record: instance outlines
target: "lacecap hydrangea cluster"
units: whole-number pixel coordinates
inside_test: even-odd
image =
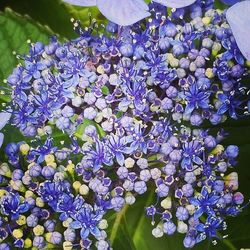
[[[0,166],[0,202],[1,206],[0,233],[0,249],[26,248],[45,249],[54,248],[67,249],[112,249],[105,229],[109,226],[105,216],[110,209],[118,213],[125,206],[134,204],[138,196],[153,188],[155,192],[155,203],[145,209],[145,215],[152,219],[152,234],[156,237],[164,237],[178,232],[184,235],[183,244],[187,249],[206,239],[213,240],[218,239],[218,232],[226,230],[226,217],[238,215],[244,206],[244,197],[238,190],[238,177],[235,169],[238,147],[234,145],[225,146],[221,144],[226,133],[221,129],[216,135],[200,126],[205,123],[216,125],[223,122],[229,117],[236,119],[247,112],[246,105],[247,99],[245,82],[249,77],[247,63],[237,47],[233,35],[222,11],[214,9],[212,4],[208,1],[167,13],[166,8],[155,3],[150,5],[152,17],[128,27],[121,27],[110,23],[100,31],[94,19],[84,30],[77,21],[73,24],[79,35],[77,39],[62,43],[53,37],[48,45],[38,43],[32,44],[29,55],[21,56],[22,62],[7,79],[12,91],[12,100],[6,109],[12,113],[11,124],[20,129],[24,136],[34,138],[29,142],[9,143],[5,149],[7,161]],[[57,130],[64,132],[66,140],[57,146],[54,139]]]

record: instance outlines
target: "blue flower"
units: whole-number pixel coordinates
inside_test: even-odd
[[[70,223],[70,227],[74,229],[81,229],[80,234],[82,239],[84,239],[88,238],[89,234],[91,234],[97,238],[101,235],[100,228],[99,230],[98,225],[103,216],[104,212],[103,210],[97,207],[94,209],[91,205],[87,204],[84,204],[79,212],[72,216],[72,218],[76,221],[74,221]]]
[[[128,144],[129,143],[133,141],[132,137],[124,136],[125,137],[120,137],[116,135],[112,134],[108,139],[108,141],[107,145],[110,149],[112,153],[115,157],[117,161],[117,162],[121,167],[124,163],[124,159],[125,160],[124,154],[130,154],[135,150],[132,148],[127,146]]]
[[[50,138],[48,138],[45,142],[43,146],[40,146],[36,149],[31,150],[30,153],[30,154],[34,156],[38,156],[37,161],[37,163],[40,163],[44,161],[46,155],[53,153],[56,151],[57,147],[54,147],[52,141],[54,141]]]
[[[198,232],[200,232],[202,233],[197,236],[197,243],[203,240],[207,237],[210,239],[213,238],[218,238],[217,231],[221,229],[224,229],[225,231],[225,223],[222,218],[210,215],[206,220],[206,221],[207,222],[198,224],[196,228]],[[205,233],[205,238],[204,236]]]
[[[199,218],[204,212],[208,214],[214,214],[214,212],[213,208],[218,201],[220,197],[219,196],[214,194],[212,191],[210,194],[207,188],[208,187],[203,187],[199,196],[195,198],[190,198],[190,203],[195,206],[197,207],[197,209],[194,214],[195,219],[196,218]]]
[[[200,156],[203,151],[202,146],[200,142],[196,140],[192,140],[194,141],[184,143],[183,148],[183,158],[181,162],[181,164],[182,168],[183,168],[190,171],[193,170],[193,163],[200,165],[203,163],[202,158],[201,160]]]
[[[217,112],[219,115],[223,115],[224,114],[228,111],[230,116],[235,119],[237,119],[237,111],[236,113],[237,107],[238,109],[241,104],[241,101],[237,100],[236,96],[231,94],[230,93],[226,94],[219,93],[218,95],[218,99],[219,99],[221,103],[220,107],[219,107]]]
[[[13,193],[11,192],[2,198],[1,205],[1,210],[4,215],[6,215],[10,216],[11,220],[14,221],[18,219],[20,215],[21,214],[26,212],[29,210],[29,206],[27,202],[25,202],[21,203],[20,196],[18,193]]]
[[[198,109],[199,107],[203,109],[208,109],[209,107],[209,97],[211,93],[210,93],[207,91],[201,91],[198,87],[196,83],[194,83],[190,86],[189,91],[185,91],[184,99],[187,101],[187,105],[185,109],[185,113],[189,114],[193,112],[193,110]]]
[[[57,203],[64,193],[64,191],[67,191],[68,189],[63,182],[55,182],[47,181],[40,187],[39,192],[39,193],[44,201],[48,202],[48,203],[56,212],[57,207]]]
[[[84,165],[86,165],[86,164],[92,168],[94,172],[98,171],[102,166],[104,164],[110,166],[111,166],[113,162],[112,159],[112,155],[109,149],[104,143],[97,139],[93,148],[90,148],[84,151],[85,156],[84,156],[82,162],[83,160]]]
[[[59,217],[60,221],[64,221],[70,217],[70,215],[77,213],[80,210],[84,203],[84,199],[80,196],[78,196],[75,198],[71,195],[63,193],[61,196],[62,197],[59,197],[56,209],[56,211],[61,213]]]

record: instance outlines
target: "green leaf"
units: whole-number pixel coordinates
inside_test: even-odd
[[[15,11],[23,15],[27,14],[28,15],[42,24],[48,26],[55,32],[59,34],[68,38],[72,38],[77,36],[76,32],[73,30],[73,26],[70,20],[73,18],[77,20],[80,20],[83,26],[89,26],[89,12],[92,18],[96,19],[98,23],[104,23],[105,18],[104,18],[96,7],[91,7],[89,8],[85,7],[81,7],[68,4],[60,0],[40,0],[35,2],[35,5],[33,0],[7,0],[4,6],[9,7]]]
[[[19,62],[14,54],[23,54],[28,52],[29,48],[27,41],[28,39],[32,42],[40,41],[46,43],[49,41],[49,36],[53,34],[53,33],[48,27],[44,27],[27,17],[23,17],[9,9],[6,9],[5,12],[0,12],[0,56],[0,80],[1,82],[12,72],[14,68]],[[9,100],[9,97],[5,95],[1,95],[0,98],[5,102]],[[1,84],[1,86],[6,86],[5,84]]]

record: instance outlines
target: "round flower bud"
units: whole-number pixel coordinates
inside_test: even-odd
[[[157,179],[161,177],[161,172],[158,168],[154,168],[150,170],[151,175],[152,179],[156,180]]]
[[[184,246],[187,248],[191,248],[195,245],[196,241],[195,239],[190,236],[186,236],[183,241]]]
[[[120,179],[125,179],[128,175],[128,169],[125,167],[119,167],[117,171],[117,175],[118,175]]]
[[[0,250],[10,250],[11,249],[9,245],[6,243],[0,243]]]
[[[32,242],[30,238],[26,238],[24,241],[24,248],[28,248],[28,249],[32,247]]]
[[[125,202],[123,198],[121,197],[115,197],[111,199],[111,203],[112,207],[115,211],[120,211],[124,205]]]
[[[125,196],[125,200],[126,204],[127,204],[131,205],[135,203],[136,199],[135,198],[132,194],[128,194]]]
[[[130,157],[124,160],[126,161],[124,163],[126,168],[133,168],[134,164],[135,164],[135,160],[132,158]]]
[[[178,221],[177,226],[177,230],[178,232],[183,234],[187,232],[188,230],[188,225],[182,221]]]
[[[81,182],[79,181],[75,181],[72,186],[73,186],[74,190],[77,192],[78,192],[81,186]]]
[[[168,198],[163,199],[160,204],[161,204],[161,207],[165,209],[165,210],[170,209],[172,208],[172,204],[171,197],[166,197]]]
[[[158,196],[161,197],[165,197],[167,196],[169,191],[169,187],[163,183],[159,185],[156,190]]]
[[[161,227],[158,226],[152,230],[152,234],[155,238],[159,238],[163,236],[163,231]]]
[[[74,220],[71,218],[69,218],[63,221],[63,225],[66,229],[67,228],[71,225],[69,224]]]
[[[81,97],[80,96],[76,96],[76,97],[72,99],[72,105],[75,107],[80,107],[83,101]]]
[[[14,229],[12,233],[12,234],[15,238],[19,239],[23,237],[23,231],[20,229]]]
[[[244,197],[242,193],[238,192],[236,192],[233,197],[234,202],[238,205],[239,205],[243,204],[244,200]]]
[[[139,193],[137,194],[142,194],[146,192],[147,188],[145,182],[143,181],[137,181],[136,183],[135,181],[134,188],[135,192]]]
[[[108,224],[107,220],[103,219],[99,222],[98,227],[102,230],[107,229],[108,228]]]
[[[57,232],[52,232],[50,237],[50,241],[48,242],[52,242],[51,243],[56,245],[60,244],[62,240],[62,236],[61,233]]]
[[[14,180],[20,180],[23,176],[24,175],[22,170],[20,169],[15,169],[12,174],[12,180],[16,181]]]
[[[45,156],[45,161],[49,166],[50,163],[55,162],[55,158],[54,155],[50,154],[49,154]]]
[[[45,204],[43,200],[41,199],[43,198],[37,197],[36,200],[36,205],[39,207],[44,207]]]
[[[45,220],[44,226],[48,232],[53,232],[55,228],[56,222],[52,220],[47,220],[46,222]]]
[[[235,191],[238,189],[238,176],[237,172],[233,172],[228,175],[224,177],[225,184],[226,186],[231,188],[234,192]]]
[[[41,249],[45,247],[46,243],[44,239],[44,237],[40,236],[35,236],[33,240],[33,246],[39,248],[37,249]]]
[[[33,230],[33,231],[36,236],[43,235],[44,231],[44,227],[40,225],[38,225],[34,227]]]
[[[23,155],[27,155],[30,149],[30,148],[28,144],[24,144],[20,145],[20,148],[19,149],[22,154]]]
[[[176,225],[171,221],[167,221],[169,222],[165,222],[163,225],[163,232],[167,234],[167,235],[171,235],[174,234],[175,230],[176,232]]]
[[[24,215],[20,215],[18,219],[17,221],[16,219],[16,223],[21,226],[26,224],[26,217]]]
[[[73,249],[73,245],[72,242],[68,241],[64,241],[66,242],[63,242],[63,250],[72,250]]]
[[[100,240],[96,242],[96,244],[97,250],[109,250],[110,248],[109,244],[107,244],[109,243],[103,240]]]
[[[189,216],[189,213],[187,209],[183,207],[182,208],[181,206],[177,208],[176,215],[177,218],[182,221],[183,220],[187,220]]]
[[[82,195],[87,195],[89,192],[89,187],[87,185],[83,184],[84,185],[81,185],[79,189],[79,193]]]
[[[229,158],[236,158],[238,156],[239,150],[238,146],[233,145],[229,145],[226,149],[226,153]]]
[[[75,240],[76,236],[75,230],[71,229],[72,228],[67,228],[64,232],[64,237],[66,241],[74,242],[73,241]]]
[[[37,225],[38,221],[38,217],[32,214],[30,215],[26,218],[26,220],[27,226],[31,227],[35,227]]]
[[[142,169],[144,169],[148,167],[148,163],[147,159],[143,158],[141,158],[137,160],[137,165]]]
[[[141,170],[140,173],[140,178],[141,180],[146,182],[150,180],[151,176],[150,171],[147,169],[143,169],[145,170]]]

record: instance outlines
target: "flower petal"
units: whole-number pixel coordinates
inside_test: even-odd
[[[153,0],[153,1],[161,4],[168,7],[175,8],[182,8],[190,5],[194,3],[197,0]]]
[[[0,130],[6,125],[9,120],[11,116],[11,114],[6,112],[1,112],[0,115]]]
[[[222,0],[220,1],[227,5],[233,5],[240,1],[241,0]]]
[[[65,2],[73,5],[82,6],[95,6],[96,4],[96,0],[62,0]]]
[[[249,44],[250,36],[250,28],[249,30],[250,17],[249,12],[250,14],[250,1],[246,1],[240,2],[234,5],[227,10],[226,15],[227,20],[231,28],[237,44],[241,52],[245,57],[248,60],[250,60],[250,42]]]
[[[148,11],[148,7],[144,2],[143,0],[97,0],[97,5],[102,14],[106,17],[111,21],[117,24],[124,26],[131,25],[146,17],[150,15]]]
[[[3,133],[0,133],[0,149],[3,143],[4,137]]]

